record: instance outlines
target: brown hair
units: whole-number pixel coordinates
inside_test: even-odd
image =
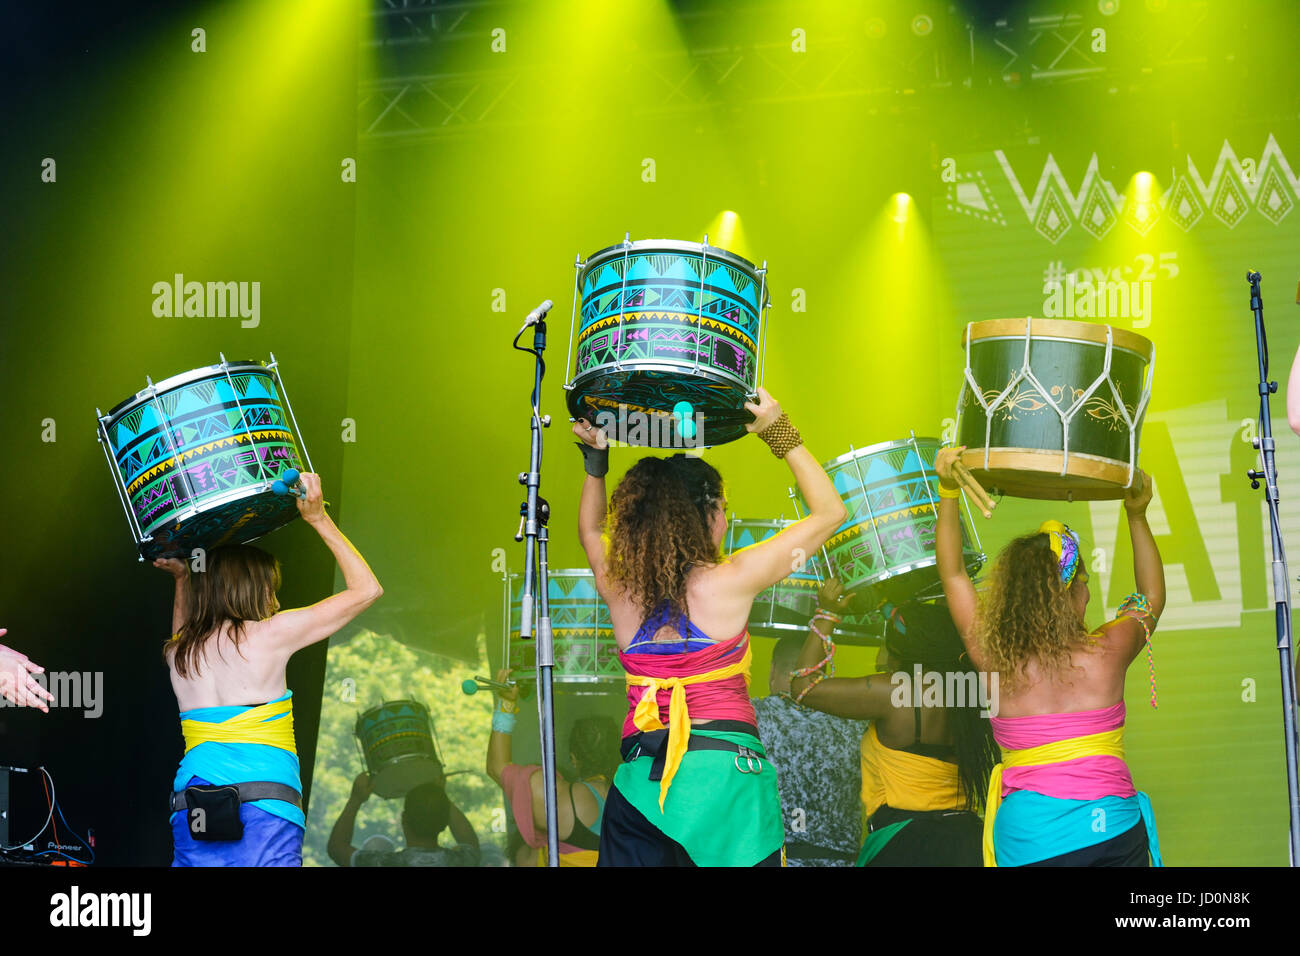
[[[709,531],[710,517],[723,501],[723,485],[719,472],[700,458],[679,454],[667,458],[643,457],[625,475],[611,497],[608,562],[610,580],[627,593],[647,617],[666,602],[675,616],[687,614],[686,583],[689,572],[696,566],[718,563],[720,556]]]
[[[1036,533],[1015,539],[1001,552],[994,567],[990,586],[983,596],[975,630],[989,670],[999,672],[1006,687],[1013,689],[1024,679],[1025,667],[1034,660],[1050,675],[1058,674],[1069,665],[1071,652],[1082,645],[1086,637],[1086,627],[1070,595],[1069,587],[1061,582],[1058,559],[1051,549],[1047,533]]]
[[[247,622],[265,620],[274,613],[274,598],[281,582],[280,563],[271,555],[251,545],[236,545],[215,548],[206,553],[206,570],[190,577],[188,613],[177,637],[164,649],[164,658],[172,650],[172,661],[179,676],[183,678],[200,674],[206,643],[220,632],[225,623],[231,624],[231,639],[237,651]]]

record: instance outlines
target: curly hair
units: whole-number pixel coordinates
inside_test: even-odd
[[[1084,643],[1087,632],[1082,617],[1071,597],[1069,586],[1062,583],[1058,560],[1051,548],[1048,533],[1034,533],[1013,540],[999,555],[991,576],[991,584],[983,596],[975,627],[976,635],[990,670],[998,671],[1006,689],[1013,690],[1025,679],[1025,670],[1030,661],[1037,662],[1049,676],[1059,674],[1069,666],[1071,653]]]
[[[647,617],[666,603],[676,618],[687,614],[686,583],[690,571],[697,566],[715,564],[721,559],[710,533],[710,517],[723,501],[722,477],[712,466],[697,457],[679,454],[666,458],[644,457],[628,470],[611,497],[609,524],[608,570],[611,581],[633,599]]]

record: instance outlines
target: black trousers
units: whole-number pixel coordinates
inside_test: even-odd
[[[642,815],[614,786],[608,792],[601,821],[600,845],[597,865],[601,867],[610,866],[633,866],[652,867],[695,866],[686,850],[678,843],[667,836]],[[781,866],[781,853],[780,849],[755,865],[760,866]]]
[[[1144,822],[1140,818],[1136,825],[1118,836],[1092,846],[1026,865],[1039,867],[1052,866],[1079,866],[1149,867],[1149,839]]]
[[[982,846],[983,822],[975,813],[964,811],[928,811],[924,812],[897,810],[886,805],[878,809],[871,819],[871,827],[878,828],[903,820],[910,820],[868,863],[868,867],[979,867],[983,865]]]

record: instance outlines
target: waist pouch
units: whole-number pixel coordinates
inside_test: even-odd
[[[188,831],[194,840],[204,842],[233,842],[243,839],[244,825],[240,815],[241,803],[267,799],[281,800],[301,808],[301,794],[295,789],[284,784],[266,781],[221,785],[196,785],[171,794],[171,812],[185,811]]]

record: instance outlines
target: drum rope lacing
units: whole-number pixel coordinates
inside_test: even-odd
[[[1065,411],[1056,403],[1034,374],[1030,365],[1030,355],[1032,340],[1032,318],[1027,317],[1024,338],[1024,356],[1021,368],[991,404],[986,402],[974,378],[971,366],[971,324],[966,327],[966,358],[963,391],[968,384],[976,402],[985,413],[984,470],[990,470],[991,433],[994,412],[1022,380],[1027,381],[1037,390],[1047,404],[1056,412],[1062,423],[1062,464],[1060,476],[1067,477],[1070,453],[1069,433],[1070,423],[1076,414],[1092,397],[1103,381],[1108,384],[1121,416],[1129,431],[1129,454],[1127,487],[1132,485],[1136,464],[1136,422],[1142,418],[1149,401],[1155,362],[1155,351],[1153,343],[1139,404],[1131,417],[1110,374],[1113,349],[1113,327],[1106,325],[1106,339],[1103,371],[1072,405]],[[960,396],[958,406],[960,414],[961,401]]]

